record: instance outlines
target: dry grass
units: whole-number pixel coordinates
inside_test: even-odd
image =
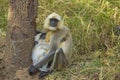
[[[74,43],[73,50],[72,62],[70,66],[62,71],[57,71],[45,78],[46,80],[50,79],[51,80],[98,80],[96,79],[103,80],[119,80],[120,74],[120,37],[118,33],[120,32],[119,30],[117,30],[116,26],[120,26],[120,0],[46,0],[39,0],[38,11],[38,17],[36,21],[37,23],[37,29],[39,30],[42,28],[45,17],[49,14],[53,12],[59,13],[63,17],[65,21],[65,25],[69,27],[71,31],[73,38]],[[6,12],[2,15],[0,11],[1,17],[4,19],[0,19],[1,23],[0,26],[0,30],[1,29],[5,30],[4,26],[6,23]],[[5,5],[8,2],[4,2]],[[7,8],[4,5],[5,9]]]

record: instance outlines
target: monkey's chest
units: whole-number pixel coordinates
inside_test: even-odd
[[[40,47],[36,47],[38,48],[34,48],[32,54],[32,58],[34,66],[36,64],[48,53],[46,48]]]

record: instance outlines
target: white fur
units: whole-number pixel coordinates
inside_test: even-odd
[[[45,19],[44,24],[44,29],[48,29],[49,30],[54,31],[62,27],[63,23],[63,21],[60,15],[55,13],[55,12],[51,14]],[[59,20],[58,26],[60,27],[53,27],[49,25],[50,20],[49,22],[49,20],[52,18],[57,18],[55,19]]]
[[[41,59],[44,58],[44,57],[47,53],[48,48],[49,50],[49,44],[46,43],[44,39],[40,39],[39,36],[40,38],[41,33],[37,34],[35,37],[35,41],[38,41],[38,44],[35,45],[33,49],[32,54],[33,65],[35,65],[40,62]],[[41,71],[47,71],[47,65],[49,64],[46,64],[44,65],[40,68],[38,69]]]
[[[51,18],[55,18],[59,20],[60,22],[61,20],[61,16],[58,15],[60,14],[58,14],[54,12],[55,13],[51,13],[48,17],[50,19]]]

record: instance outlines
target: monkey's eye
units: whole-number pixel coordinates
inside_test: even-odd
[[[54,27],[58,27],[57,26],[59,20],[53,18],[51,19],[50,20],[50,26]]]

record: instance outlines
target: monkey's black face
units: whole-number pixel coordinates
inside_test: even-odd
[[[55,19],[56,18],[51,18],[50,21],[50,26],[53,27],[57,27],[58,23],[59,20]]]
[[[46,33],[45,33],[39,32],[41,33],[36,34],[35,39],[35,45],[38,44],[39,40],[45,40],[46,36]]]

